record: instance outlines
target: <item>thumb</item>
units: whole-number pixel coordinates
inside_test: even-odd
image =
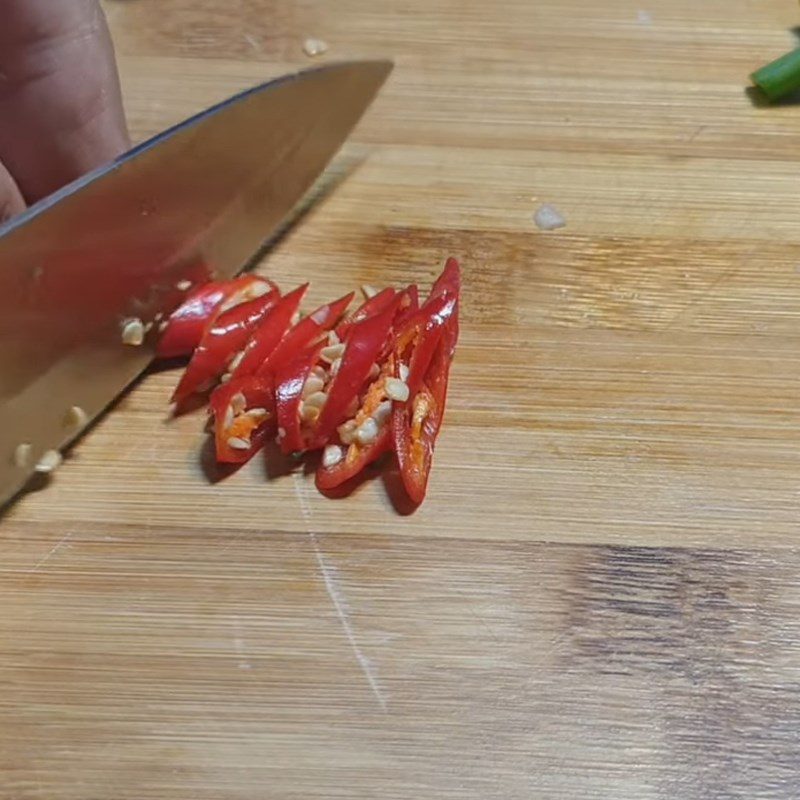
[[[4,165],[0,161],[0,223],[1,223],[24,210],[26,206],[19,189],[16,183]]]
[[[127,149],[128,141],[112,44],[103,12],[97,0],[0,0],[0,159],[13,176],[22,195],[28,202],[34,202]]]

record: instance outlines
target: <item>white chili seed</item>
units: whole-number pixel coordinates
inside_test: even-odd
[[[337,430],[340,438],[343,443],[347,445],[352,444],[355,440],[355,434],[357,427],[355,420],[351,419],[339,426]]]
[[[403,381],[396,378],[387,378],[385,385],[385,389],[387,396],[393,400],[400,402],[405,402],[409,399],[410,391],[408,385]]]
[[[331,330],[328,334],[328,343],[331,347],[337,345],[341,343],[338,335],[335,330]]]
[[[310,374],[320,379],[324,382],[328,379],[328,372],[321,365],[316,365],[311,369]]]
[[[142,320],[138,318],[130,318],[123,321],[122,326],[122,341],[125,345],[134,346],[139,346],[143,344],[145,335],[145,329]]]
[[[320,408],[324,405],[328,398],[327,393],[320,391],[312,394],[305,398],[305,405]]]
[[[239,350],[233,357],[230,362],[229,367],[229,371],[233,372],[237,369],[241,362],[244,357],[244,350]]]
[[[322,349],[321,354],[322,359],[331,364],[342,357],[345,351],[345,345],[341,343],[333,345],[330,345]]]
[[[311,375],[306,381],[303,388],[302,393],[303,398],[321,391],[324,387],[324,381],[315,375]]]
[[[187,291],[193,286],[192,282],[186,279],[182,279],[176,283],[176,290],[183,292]]]
[[[344,457],[344,451],[337,445],[329,445],[323,450],[322,463],[323,467],[327,468],[331,468],[341,462]]]
[[[220,383],[224,384],[230,381],[233,375],[229,372],[227,372],[222,375],[220,379]],[[203,389],[197,391],[205,391],[211,387],[206,387]]]
[[[75,405],[69,409],[65,417],[64,423],[66,428],[82,428],[88,423],[89,419],[88,414],[80,407]]]
[[[229,437],[227,440],[227,445],[233,449],[240,450],[246,450],[250,449],[251,445],[247,440],[237,437]]]
[[[56,450],[48,450],[40,459],[35,468],[36,472],[44,474],[51,473],[60,466],[63,461],[63,458],[60,452]]]
[[[552,231],[566,226],[566,220],[562,214],[555,208],[548,204],[542,204],[536,211],[533,216],[534,222],[539,229],[545,231]]]
[[[392,402],[387,400],[380,404],[372,415],[379,426],[382,426],[390,417],[392,410]]]
[[[270,291],[270,287],[268,283],[262,281],[258,281],[250,284],[244,289],[236,293],[229,298],[221,305],[219,313],[223,313],[233,308],[246,302],[260,298]]]
[[[331,363],[330,372],[331,378],[338,374],[342,364],[342,360],[343,359],[339,358]]]
[[[380,374],[380,367],[374,362],[371,367],[368,375],[369,379],[375,380]]]
[[[233,409],[231,405],[228,405],[225,412],[224,421],[224,427],[227,431],[233,424],[235,418],[235,414]]]
[[[361,290],[363,294],[366,299],[370,299],[378,294],[379,290],[375,287],[369,284],[365,284],[361,286]]]
[[[313,422],[320,416],[320,409],[315,406],[311,406],[301,402],[300,407],[300,417],[305,422]]]
[[[257,299],[267,294],[271,288],[267,282],[263,281],[258,281],[249,285],[245,293],[247,301]]]
[[[32,445],[29,443],[21,443],[16,448],[14,452],[13,459],[14,465],[20,468],[24,468],[28,466],[32,453]]]
[[[248,410],[244,415],[248,417],[259,423],[260,423],[270,415],[266,408],[256,407]]]
[[[310,317],[316,324],[320,325],[324,324],[328,317],[330,312],[328,306],[323,306],[312,313]]]
[[[308,37],[303,44],[303,49],[306,55],[310,57],[314,57],[325,53],[328,49],[328,44],[324,41],[318,38]]]
[[[399,366],[399,377],[403,382],[407,382],[410,372],[409,367],[406,365],[401,363]]]
[[[361,424],[356,431],[356,439],[359,444],[366,445],[373,443],[377,438],[379,431],[378,424],[374,419],[370,417]]]
[[[231,397],[230,403],[234,414],[240,414],[245,410],[246,406],[246,398],[244,394],[240,392],[238,392]]]

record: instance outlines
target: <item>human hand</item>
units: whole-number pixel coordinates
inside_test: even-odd
[[[88,171],[112,159],[128,148],[129,140],[125,122],[113,49],[104,15],[97,0],[0,0],[0,200],[0,222]]]

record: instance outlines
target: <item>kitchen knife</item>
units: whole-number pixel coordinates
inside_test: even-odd
[[[390,61],[368,61],[336,64],[283,77],[238,95],[178,125],[61,190],[0,227],[0,505],[21,489],[34,471],[47,469],[42,455],[69,443],[150,363],[159,320],[177,306],[189,286],[216,276],[228,277],[240,270],[298,202],[345,140],[391,71]],[[149,330],[142,347],[123,343],[134,339],[139,320]]]

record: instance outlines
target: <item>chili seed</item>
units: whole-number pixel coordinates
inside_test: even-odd
[[[356,431],[356,439],[360,445],[368,445],[374,442],[378,435],[379,431],[377,422],[372,418],[370,417],[361,424]]]
[[[83,427],[88,423],[89,418],[86,412],[80,407],[75,405],[69,409],[65,418],[65,427],[78,429]]]
[[[144,325],[141,319],[137,318],[130,318],[123,321],[122,328],[122,341],[125,345],[134,346],[138,346],[142,345],[144,341],[145,331]]]
[[[327,468],[331,468],[341,462],[344,457],[344,451],[337,445],[329,445],[323,450],[322,463],[323,467]]]
[[[405,402],[409,399],[410,391],[408,385],[404,382],[396,378],[388,378],[386,381],[385,388],[387,396],[393,400],[400,402]]]
[[[329,363],[332,363],[341,358],[345,351],[345,345],[341,343],[333,345],[330,345],[322,349],[320,356]]]
[[[25,468],[29,464],[32,452],[32,445],[29,443],[21,443],[16,448],[14,452],[13,461],[15,465],[20,468]]]
[[[47,474],[52,472],[60,466],[63,461],[63,458],[60,452],[56,450],[48,450],[42,457],[35,467],[36,472],[44,474]]]
[[[306,406],[311,406],[315,407],[320,408],[324,405],[328,397],[326,393],[319,391],[321,392],[316,392],[307,397],[304,402]]]

